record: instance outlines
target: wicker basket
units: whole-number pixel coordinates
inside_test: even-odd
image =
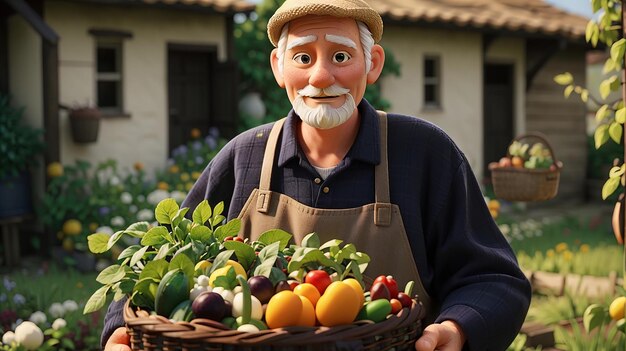
[[[334,327],[289,327],[267,330],[256,333],[251,333],[229,330],[223,324],[207,319],[196,319],[190,322],[179,322],[173,323],[166,318],[159,316],[150,316],[147,312],[133,309],[129,300],[124,307],[124,318],[130,335],[131,347],[134,351],[172,350],[189,351],[229,350],[236,351],[255,351],[270,350],[275,351],[308,350],[413,350],[415,341],[422,334],[422,320],[426,314],[420,303],[414,302],[411,308],[404,308],[396,315],[391,316],[383,322],[357,321],[352,324]]]
[[[561,163],[557,161],[554,151],[545,137],[537,133],[531,133],[517,137],[512,141],[520,141],[524,139],[538,139],[547,147],[551,154],[555,167],[552,169],[533,169],[509,167],[497,167],[491,169],[492,184],[496,198],[512,201],[545,201],[553,198],[557,195],[560,176]],[[507,149],[507,157],[511,156]]]

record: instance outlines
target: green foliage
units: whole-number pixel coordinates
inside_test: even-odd
[[[600,94],[600,100],[592,95],[587,88],[577,85],[571,73],[565,72],[554,77],[555,83],[564,86],[564,95],[566,99],[573,93],[578,94],[583,102],[593,101],[598,107],[596,114],[597,126],[594,133],[594,145],[597,150],[610,141],[623,146],[623,127],[626,120],[626,109],[622,100],[610,101],[606,100],[612,92],[618,92],[622,85],[619,75],[624,67],[624,55],[626,51],[626,39],[620,37],[622,32],[623,20],[621,16],[622,10],[622,0],[591,0],[593,12],[600,15],[588,22],[586,30],[586,41],[596,48],[600,42],[610,48],[610,55],[604,64],[603,73],[607,76],[600,84],[599,88]],[[617,190],[625,186],[624,167],[617,166],[617,170],[612,171],[602,189],[602,198],[606,200]]]
[[[9,96],[0,94],[0,154],[2,154],[2,162],[0,162],[0,179],[9,176],[16,176],[21,172],[25,171],[31,166],[35,164],[37,159],[37,155],[42,152],[44,145],[42,140],[43,130],[35,128],[24,124],[23,115],[24,109],[11,107]]]
[[[263,121],[257,121],[242,116],[244,130],[257,124],[274,121],[285,116],[291,109],[291,104],[285,91],[276,84],[269,61],[270,53],[274,48],[267,37],[267,24],[269,19],[285,0],[265,0],[257,6],[256,13],[257,17],[253,20],[249,19],[242,23],[237,25],[234,32],[236,53],[239,60],[241,83],[241,94],[253,91],[259,92],[266,107],[267,113]],[[390,103],[381,97],[380,88],[378,84],[368,86],[364,97],[375,107],[379,109],[385,109],[390,107]],[[391,74],[400,75],[400,66],[391,52],[386,49],[386,62],[381,77]]]

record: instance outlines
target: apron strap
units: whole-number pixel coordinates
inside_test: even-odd
[[[269,206],[271,193],[270,186],[271,178],[277,142],[286,118],[279,119],[281,120],[276,121],[269,135],[264,155],[261,172],[259,188],[259,195],[257,199],[257,210],[263,213],[267,213]]]
[[[383,111],[377,111],[379,116],[380,138],[380,155],[381,159],[380,164],[375,167],[375,204],[374,209],[375,213],[374,220],[376,226],[389,226],[391,223],[391,216],[392,212],[391,208],[389,189],[388,164],[387,139],[387,114]]]

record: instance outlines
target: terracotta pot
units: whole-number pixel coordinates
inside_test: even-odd
[[[91,143],[97,141],[101,116],[100,112],[94,108],[80,108],[76,109],[70,110],[69,117],[72,135],[74,142],[79,143]]]

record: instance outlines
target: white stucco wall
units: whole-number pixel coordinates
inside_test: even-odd
[[[61,162],[72,163],[77,159],[84,159],[94,163],[111,158],[118,160],[120,166],[127,167],[140,160],[148,169],[164,166],[167,156],[168,125],[167,104],[167,44],[209,45],[218,47],[218,59],[225,60],[225,47],[224,20],[221,16],[193,12],[140,7],[118,7],[59,1],[46,1],[45,19],[61,38],[59,46],[60,102],[67,105],[95,102],[95,38],[88,33],[89,29],[107,29],[130,32],[133,36],[123,42],[123,98],[125,111],[131,118],[106,118],[102,120],[98,141],[91,144],[77,144],[72,141],[68,119],[63,111],[60,117],[60,134]]]
[[[12,104],[17,107],[21,106],[25,107],[23,116],[27,124],[40,128],[43,126],[43,102],[42,67],[41,40],[39,36],[25,20],[21,16],[13,15],[8,20],[8,56],[9,66],[9,88]]]
[[[482,168],[482,124],[483,115],[482,102],[483,93],[482,84],[482,41],[478,33],[407,27],[396,27],[386,26],[381,44],[392,52],[401,66],[401,77],[385,77],[382,81],[382,94],[392,105],[390,112],[401,113],[419,117],[434,123],[446,131],[465,153],[477,176]],[[441,94],[442,108],[438,110],[423,109],[423,60],[425,55],[436,55],[440,57],[441,77]]]
[[[475,32],[387,26],[381,44],[392,52],[401,66],[401,77],[385,77],[382,81],[382,94],[392,104],[391,111],[420,117],[437,125],[447,132],[465,153],[478,179],[482,179],[483,148],[483,59],[481,34]],[[505,37],[494,40],[490,45],[485,58],[488,63],[509,63],[514,65],[515,78],[514,95],[514,134],[525,131],[525,44],[522,38]],[[435,55],[440,56],[442,108],[438,110],[423,109],[423,59],[425,55]]]

